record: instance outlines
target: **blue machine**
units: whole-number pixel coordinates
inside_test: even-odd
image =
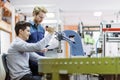
[[[80,34],[78,34],[74,31],[70,30],[66,30],[62,32],[56,32],[57,38],[59,41],[64,40],[68,42],[70,46],[70,55],[75,56],[84,56],[85,54],[84,50],[83,49],[81,38],[79,35]]]

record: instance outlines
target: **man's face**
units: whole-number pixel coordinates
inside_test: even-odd
[[[39,14],[34,16],[34,19],[35,23],[40,24],[43,20],[45,17],[45,13],[41,12],[39,12]]]
[[[23,40],[28,40],[29,39],[30,31],[30,27],[26,27],[26,29],[25,30],[21,30],[20,33]]]

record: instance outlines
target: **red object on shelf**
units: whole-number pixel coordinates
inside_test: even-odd
[[[120,28],[103,28],[102,30],[103,32],[108,31],[120,31]]]
[[[3,1],[0,0],[0,7],[3,7],[4,5]]]

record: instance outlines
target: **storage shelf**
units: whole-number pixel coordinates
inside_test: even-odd
[[[87,31],[93,31],[91,32],[96,31],[100,31],[100,27],[98,26],[83,26],[82,28],[84,29],[82,30],[86,32]]]
[[[12,10],[12,5],[8,2],[6,1],[3,6],[6,10],[7,9],[11,14]]]
[[[11,33],[12,29],[11,30],[11,25],[2,20],[0,22],[0,29],[5,31]]]

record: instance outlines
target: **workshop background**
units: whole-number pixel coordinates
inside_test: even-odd
[[[2,60],[2,54],[7,52],[8,47],[15,37],[14,28],[16,22],[23,20],[29,21],[33,19],[32,14],[33,8],[36,6],[45,6],[48,10],[48,12],[42,24],[44,27],[47,26],[51,26],[55,27],[57,33],[55,34],[49,44],[52,44],[52,46],[49,50],[49,51],[45,53],[45,56],[53,58],[54,59],[39,61],[39,72],[42,72],[48,75],[48,80],[120,80],[120,65],[119,67],[120,61],[119,62],[120,52],[120,0],[63,0],[65,1],[57,0],[0,0],[0,80],[4,80],[6,74],[4,68]]]

